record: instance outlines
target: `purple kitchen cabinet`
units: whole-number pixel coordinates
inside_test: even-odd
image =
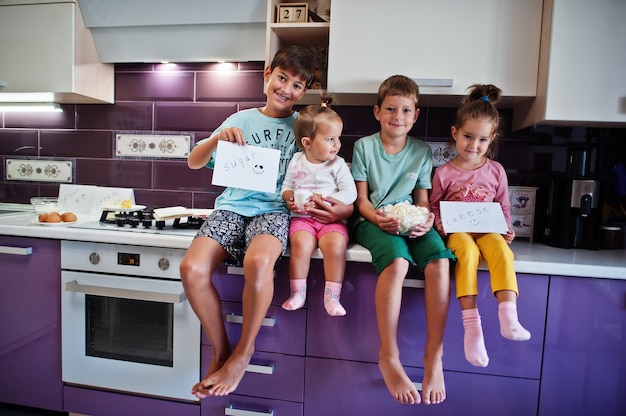
[[[306,323],[306,310],[287,311],[277,306],[270,306],[257,337],[255,347],[256,351],[272,352],[304,356]],[[238,302],[222,302],[222,311],[226,324],[226,329],[231,345],[235,346],[241,336],[242,322],[242,304]],[[203,330],[202,337],[202,344],[210,346],[210,342]]]
[[[60,242],[55,240],[0,236],[0,267],[2,271],[0,277],[0,402],[53,410],[62,410],[61,346],[60,317]]]
[[[517,300],[519,319],[523,326],[531,332],[531,337],[529,341],[520,342],[508,340],[501,336],[498,315],[498,307],[496,298],[492,294],[489,279],[489,273],[482,270],[479,274],[479,291],[477,303],[481,318],[486,348],[489,356],[489,365],[484,368],[473,366],[466,361],[463,349],[463,327],[460,307],[455,295],[455,286],[452,282],[450,306],[444,341],[444,368],[448,370],[539,379],[541,371],[542,350],[543,346],[549,276],[542,275],[534,275],[518,273],[517,277],[520,295]]]
[[[69,412],[95,416],[127,415],[138,416],[200,416],[200,404],[175,401],[104,391],[69,386],[65,386],[63,390],[64,398],[64,410]]]
[[[565,415],[572,416],[619,416],[626,415],[626,329],[626,280],[551,276],[547,316],[545,348],[539,407],[539,416]]]
[[[210,397],[202,400],[201,407],[201,416],[218,416],[222,415],[241,416],[303,416],[303,405],[299,403],[261,398],[240,396],[232,393],[231,395],[218,397]]]
[[[365,263],[348,263],[341,295],[341,302],[348,313],[344,317],[332,317],[327,314],[323,306],[323,298],[324,278],[321,260],[314,260],[311,268],[307,298],[307,329],[306,348],[307,356],[334,358],[376,363],[378,359],[379,339],[376,323],[374,296],[377,275],[372,265]],[[409,366],[421,366],[424,349],[426,329],[424,313],[423,288],[405,287],[403,291],[403,297],[398,332],[398,341],[402,362]]]
[[[253,356],[246,372],[236,391],[239,395],[260,397],[288,401],[303,402],[304,380],[304,357],[283,354],[267,353],[256,351]],[[202,375],[206,373],[212,354],[210,347],[202,346]]]
[[[241,302],[244,283],[243,268],[220,266],[213,277],[214,284],[220,295],[221,301],[228,301]],[[272,305],[279,306],[289,297],[290,293],[288,269],[289,258],[282,258],[275,267],[275,285],[274,296],[272,301]]]
[[[518,281],[521,295],[518,301],[520,320],[534,334],[529,342],[515,342],[503,338],[500,334],[496,300],[491,293],[488,272],[479,272],[479,304],[490,362],[487,368],[474,367],[465,360],[463,349],[463,331],[460,307],[454,295],[454,286],[452,282],[450,305],[444,341],[444,369],[498,375],[504,375],[539,379],[545,318],[548,276],[518,274]],[[348,312],[344,318],[331,317],[326,314],[321,301],[321,292],[324,283],[321,264],[316,264],[312,270],[308,299],[307,330],[307,356],[335,358],[377,363],[379,340],[376,324],[374,297],[376,275],[372,266],[367,264],[349,263],[340,300]],[[398,333],[398,343],[403,364],[407,366],[421,367],[425,344],[426,326],[424,311],[424,292],[422,288],[404,287]]]
[[[304,416],[370,416],[391,415],[395,416],[412,415],[463,415],[500,416],[504,414],[508,416],[536,416],[539,380],[445,371],[447,399],[440,405],[403,405],[395,402],[387,390],[377,365],[343,360],[306,358]],[[423,369],[404,367],[413,382],[421,382],[423,375]]]

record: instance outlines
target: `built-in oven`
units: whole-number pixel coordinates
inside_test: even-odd
[[[179,275],[179,266],[186,250],[116,244],[62,241],[62,373],[64,383],[193,401],[197,399],[191,394],[191,388],[200,378],[200,362],[201,326],[186,298]]]

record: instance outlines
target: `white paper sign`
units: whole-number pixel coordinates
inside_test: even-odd
[[[79,214],[90,214],[93,203],[93,200],[97,186],[88,185],[60,184],[58,197],[60,205],[62,206],[64,211],[70,211]]]
[[[509,230],[500,204],[496,202],[469,202],[447,201],[440,201],[440,213],[444,230],[448,234],[458,232],[489,233],[491,232],[503,234]]]
[[[129,188],[101,187],[88,185],[61,184],[59,187],[59,194],[58,196],[59,202],[65,211],[70,211],[79,214],[100,215],[102,212],[102,206],[109,200],[120,201],[125,199],[129,199],[134,202],[134,193],[133,189]]]
[[[135,205],[134,191],[130,188],[102,187],[97,187],[95,191],[91,212],[92,214],[101,213],[104,205],[115,203],[128,199],[131,200],[132,204]]]
[[[230,142],[218,141],[213,174],[212,184],[221,186],[232,187],[263,192],[274,193],[276,189],[280,159],[280,150],[270,149],[249,145],[241,146]]]

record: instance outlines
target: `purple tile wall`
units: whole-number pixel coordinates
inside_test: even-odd
[[[62,105],[63,113],[36,114],[22,113],[0,113],[0,158],[2,162],[0,182],[0,202],[27,202],[32,195],[52,196],[58,194],[58,185],[49,183],[5,181],[5,158],[35,157],[70,159],[74,161],[75,171],[74,183],[108,186],[125,186],[134,188],[137,202],[153,207],[177,205],[200,208],[212,207],[221,189],[211,185],[211,170],[190,170],[184,160],[117,158],[114,153],[115,134],[119,133],[190,134],[194,142],[208,136],[227,116],[241,109],[257,107],[264,105],[262,61],[239,63],[133,64],[117,64],[115,78],[115,105]],[[510,172],[512,184],[539,186],[547,180],[545,169],[538,173],[534,167],[536,153],[554,154],[552,170],[563,171],[562,161],[564,150],[573,143],[588,142],[596,132],[586,129],[569,129],[545,127],[515,132],[510,131],[511,110],[502,110],[505,126],[499,159]],[[344,120],[341,155],[350,162],[354,140],[379,130],[379,124],[374,118],[371,106],[339,106],[334,107]],[[421,114],[410,135],[429,141],[448,141],[450,136],[450,126],[454,120],[456,108],[421,107]],[[622,130],[601,131],[619,151],[609,148],[605,153],[624,161],[625,136]],[[596,140],[593,145],[602,148]]]

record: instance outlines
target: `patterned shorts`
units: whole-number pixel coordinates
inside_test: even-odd
[[[234,265],[241,265],[245,253],[253,238],[262,234],[271,234],[280,240],[283,254],[287,247],[290,218],[289,214],[277,212],[268,212],[252,217],[247,217],[227,210],[214,210],[197,233],[196,237],[201,236],[210,237],[219,243],[230,256],[226,263]]]

